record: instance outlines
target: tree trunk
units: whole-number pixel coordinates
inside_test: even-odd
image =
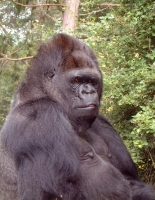
[[[74,31],[76,27],[76,23],[78,18],[78,10],[80,2],[80,0],[65,0],[65,6],[66,6],[63,19],[63,29],[66,30]]]

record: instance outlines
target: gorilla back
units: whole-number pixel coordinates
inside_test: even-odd
[[[71,36],[64,34],[57,34],[49,41],[42,45],[31,66],[28,70],[27,75],[15,94],[14,101],[12,105],[6,121],[1,131],[1,137],[3,145],[6,150],[15,164],[17,176],[17,195],[19,200],[52,200],[56,199],[71,200],[130,200],[135,198],[144,200],[143,196],[138,192],[141,187],[148,200],[153,200],[154,196],[152,188],[141,183],[138,179],[136,168],[126,148],[118,135],[105,118],[99,115],[99,109],[102,92],[102,77],[95,54],[88,46]],[[134,181],[134,187],[132,187],[130,180]],[[139,187],[137,191],[136,182]]]

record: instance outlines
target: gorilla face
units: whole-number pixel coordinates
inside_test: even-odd
[[[72,116],[79,117],[94,116],[94,117],[98,115],[99,105],[99,100],[101,83],[99,73],[94,73],[94,70],[90,69],[74,69],[76,70],[71,70],[64,74],[64,77],[68,85],[67,90],[68,96],[66,96],[66,100],[70,103],[71,107],[70,109],[72,113]]]
[[[67,113],[72,116],[72,118],[76,119],[80,117],[91,118],[95,118],[98,114],[101,94],[102,92],[102,77],[100,72],[96,65],[96,63],[88,56],[80,51],[76,51],[78,52],[73,52],[65,61],[66,65],[64,69],[59,72],[53,77],[54,85],[57,85],[57,89],[61,94],[63,105],[62,105]],[[72,68],[67,66],[70,66],[71,64]]]

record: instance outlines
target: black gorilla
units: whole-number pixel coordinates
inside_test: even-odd
[[[97,60],[92,50],[87,46],[75,38],[71,36],[63,34],[57,34],[53,38],[41,47],[31,66],[28,71],[25,79],[17,91],[10,112],[4,125],[1,131],[1,137],[3,144],[12,157],[16,167],[17,172],[18,196],[18,200],[53,200],[55,199],[72,200],[155,200],[153,188],[139,181],[136,168],[127,150],[119,136],[105,118],[98,113],[102,91],[102,77],[99,69]]]

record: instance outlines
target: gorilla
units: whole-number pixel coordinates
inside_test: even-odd
[[[137,170],[128,151],[119,136],[108,121],[103,116],[99,114],[100,101],[102,93],[102,78],[97,59],[94,53],[88,46],[72,36],[64,34],[55,34],[51,40],[41,46],[31,65],[28,70],[25,78],[16,92],[14,98],[11,108],[0,134],[1,138],[0,156],[6,161],[6,164],[1,163],[0,168],[1,192],[0,190],[1,200],[81,200],[155,200],[155,195],[152,187],[141,182],[138,177]]]

